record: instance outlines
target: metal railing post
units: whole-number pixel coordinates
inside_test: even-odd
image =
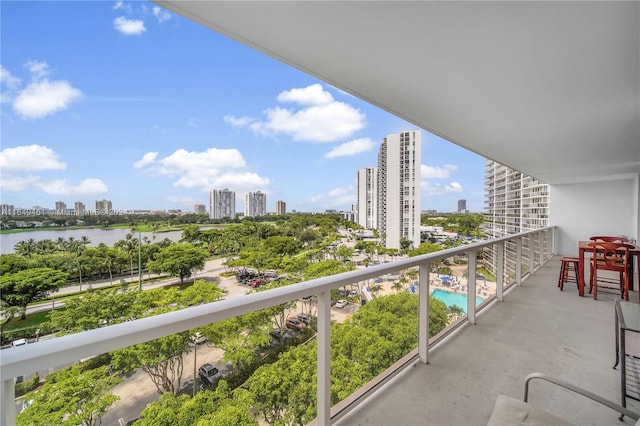
[[[505,245],[504,241],[501,241],[496,244],[497,257],[496,285],[496,296],[499,301],[503,302],[504,282],[504,255]]]
[[[534,274],[535,266],[535,250],[536,246],[535,239],[535,234],[529,234],[528,238],[529,256],[529,274],[532,275]]]
[[[3,382],[1,391],[0,396],[2,399],[2,411],[0,414],[0,424],[8,426],[15,426],[16,422],[15,395],[15,384],[14,377]]]
[[[419,326],[418,330],[419,334],[418,341],[418,348],[419,358],[421,362],[428,364],[429,346],[429,306],[430,284],[430,279],[431,261],[427,261],[419,266],[419,287],[418,291],[419,301]]]
[[[516,285],[521,287],[522,283],[522,237],[518,237],[516,240],[516,248],[515,263]]]
[[[468,321],[472,324],[476,324],[476,276],[477,250],[473,249],[468,252],[468,275],[467,298],[467,317]]]
[[[331,314],[330,291],[326,291],[318,294],[318,314],[317,355],[317,424],[322,426],[331,424],[330,410],[331,406],[330,397],[330,329]]]

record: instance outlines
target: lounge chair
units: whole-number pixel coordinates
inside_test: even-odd
[[[610,408],[621,414],[620,419],[627,416],[636,421],[635,426],[640,426],[640,415],[631,411],[620,405],[597,395],[593,393],[561,380],[549,377],[541,373],[531,373],[525,379],[524,397],[523,401],[504,395],[499,395],[497,399],[492,413],[487,424],[489,426],[536,425],[571,425],[573,424],[529,403],[528,402],[528,390],[529,382],[534,379],[541,379],[586,397]]]

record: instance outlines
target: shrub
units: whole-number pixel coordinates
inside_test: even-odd
[[[18,397],[26,394],[34,390],[39,386],[40,380],[39,375],[36,373],[29,381],[25,382],[17,383],[15,386],[15,396]]]

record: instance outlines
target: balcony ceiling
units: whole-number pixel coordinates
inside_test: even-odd
[[[463,147],[552,184],[605,180],[630,177],[640,172],[640,2],[539,2],[446,2],[310,1],[284,2],[156,1],[166,8],[282,61]]]

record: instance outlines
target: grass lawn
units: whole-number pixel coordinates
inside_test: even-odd
[[[25,320],[22,320],[18,317],[11,320],[4,328],[4,332],[16,331],[23,329],[37,327],[42,324],[49,320],[50,310],[45,312],[40,312],[27,315]]]

